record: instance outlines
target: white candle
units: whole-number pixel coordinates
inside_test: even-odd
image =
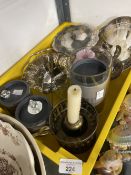
[[[73,85],[69,87],[68,90],[68,99],[67,110],[67,114],[68,122],[71,124],[75,124],[79,119],[80,112],[81,102],[82,91],[80,86],[76,85]]]

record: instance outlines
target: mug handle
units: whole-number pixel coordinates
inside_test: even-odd
[[[115,79],[116,78],[120,75],[123,70],[123,66],[122,63],[118,58],[121,52],[121,47],[118,45],[116,45],[116,49],[113,57],[113,64],[112,68],[111,79]],[[107,49],[109,52],[110,50],[112,47],[112,46],[104,41],[102,45],[103,50],[104,49]]]
[[[116,49],[114,54],[113,59],[117,59],[119,56],[121,52],[121,47],[118,45],[116,45]],[[112,47],[113,46],[107,43],[108,42],[103,42],[102,47],[104,49],[106,49],[110,51],[110,50]]]
[[[121,52],[121,47],[118,45],[116,45],[116,50],[114,54],[113,59],[117,59],[119,56]]]

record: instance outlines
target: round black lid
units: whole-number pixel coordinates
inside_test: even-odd
[[[30,91],[28,84],[24,81],[20,80],[12,80],[14,81],[10,81],[5,84],[4,85],[0,87],[0,104],[6,107],[13,107],[15,106],[28,95],[29,95]]]
[[[52,107],[51,105],[45,97],[34,95],[26,97],[18,106],[17,106],[15,114],[16,119],[18,120],[26,126],[29,130],[34,131],[39,129],[48,122],[49,116],[52,109]]]

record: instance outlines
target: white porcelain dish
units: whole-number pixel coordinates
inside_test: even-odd
[[[19,122],[13,118],[7,115],[3,114],[0,113],[0,162],[5,164],[2,168],[0,163],[0,172],[2,172],[1,169],[5,171],[4,173],[12,175],[46,175],[45,168],[42,156],[38,147],[33,137],[27,129]]]
[[[3,174],[22,175],[26,175],[24,174],[31,175],[36,175],[34,163],[34,159],[33,154],[26,140],[22,134],[22,133],[13,128],[9,123],[5,122],[4,122],[0,120],[0,163],[1,161],[0,168],[0,172]]]

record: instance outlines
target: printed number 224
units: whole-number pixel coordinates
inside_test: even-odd
[[[73,172],[75,171],[75,167],[67,166],[66,167],[66,171],[68,172],[72,171],[70,172]]]

